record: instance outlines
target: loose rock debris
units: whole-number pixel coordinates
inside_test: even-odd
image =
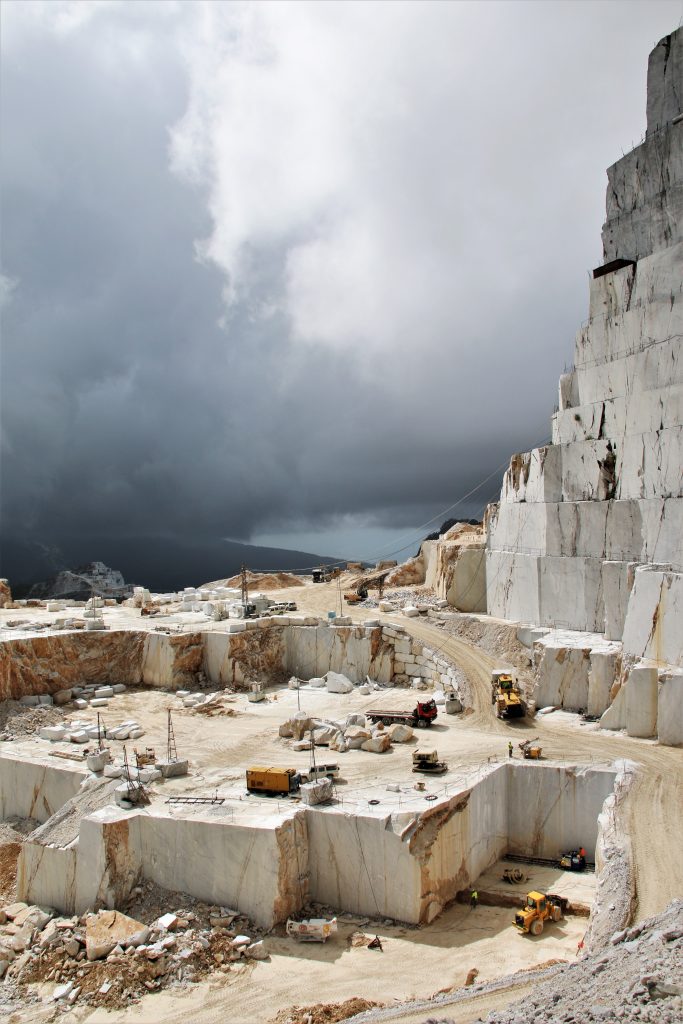
[[[128,903],[129,914],[108,910],[71,917],[57,916],[52,908],[15,903],[0,910],[0,976],[5,978],[0,990],[0,1016],[28,1002],[42,1002],[41,996],[27,986],[37,983],[55,983],[47,998],[63,1008],[75,1004],[116,1009],[129,1005],[151,991],[197,982],[210,973],[248,970],[253,961],[268,959],[268,951],[259,930],[233,909],[200,903],[184,894],[168,892],[150,882],[135,888]]]
[[[268,1024],[334,1024],[374,1008],[380,1008],[385,1004],[357,997],[353,997],[340,1003],[320,1003],[305,1007],[295,1006],[280,1011]]]

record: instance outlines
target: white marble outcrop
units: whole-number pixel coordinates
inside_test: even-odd
[[[588,320],[576,334],[573,367],[561,377],[551,445],[513,456],[503,481],[499,503],[487,509],[487,611],[494,616],[548,627],[603,634],[608,641],[624,640],[623,667],[614,660],[614,669],[625,677],[639,658],[654,662],[659,670],[683,664],[683,239],[683,96],[679,74],[683,63],[683,28],[660,42],[650,55],[648,78],[648,132],[643,142],[609,169],[605,221],[602,234],[605,264],[590,281]],[[597,715],[604,700],[606,665],[591,668],[592,692],[589,696],[575,647],[565,656],[547,648],[540,664],[538,702],[587,707]],[[635,729],[647,728],[646,716]]]
[[[664,71],[661,43],[651,54],[648,88],[655,98],[648,101],[657,114],[658,130],[608,170],[607,216],[603,232],[605,261],[628,260],[591,280],[588,319],[576,336],[573,370],[561,377],[559,409],[553,419],[552,445],[513,457],[503,482],[500,504],[488,511],[488,611],[500,617],[600,632],[619,640],[629,596],[629,564],[660,562],[683,568],[683,362],[680,339],[683,334],[683,123],[660,119],[681,105],[681,92],[675,93],[670,67],[681,65],[683,34],[680,29],[665,41],[671,62]]]

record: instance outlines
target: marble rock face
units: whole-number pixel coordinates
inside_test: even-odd
[[[683,330],[683,123],[673,121],[681,112],[681,94],[670,68],[681,66],[683,35],[680,29],[657,46],[650,57],[648,85],[648,132],[645,141],[608,170],[607,208],[603,236],[604,262],[628,261],[591,280],[588,320],[576,336],[573,368],[560,379],[558,411],[553,418],[552,445],[514,456],[504,479],[499,505],[489,508],[487,556],[488,611],[495,616],[586,631],[603,632],[619,640],[626,620],[634,567],[641,564],[669,564],[673,571],[683,572],[683,358],[680,340]]]
[[[559,629],[598,634],[611,641],[624,641],[622,680],[640,659],[654,662],[658,669],[681,666],[683,649],[683,350],[683,96],[679,74],[683,63],[683,29],[679,29],[661,41],[651,53],[648,72],[647,133],[642,143],[608,169],[606,217],[602,233],[604,261],[590,282],[588,319],[575,336],[573,367],[559,379],[558,411],[553,415],[551,444],[513,456],[503,481],[499,503],[488,507],[486,566],[487,612],[495,617]],[[575,649],[567,652],[546,650],[540,698],[559,693],[560,702],[602,713],[605,666],[578,665]],[[648,714],[632,726],[638,735],[648,727]],[[565,663],[572,677],[563,677]],[[586,689],[591,673],[592,693]]]

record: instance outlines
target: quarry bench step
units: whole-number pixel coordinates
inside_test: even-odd
[[[213,797],[197,797],[176,796],[170,797],[165,801],[168,804],[203,804],[214,805],[223,804],[225,798]]]

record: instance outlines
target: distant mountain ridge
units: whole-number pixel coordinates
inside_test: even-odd
[[[126,582],[145,586],[157,592],[171,591],[202,584],[205,580],[225,578],[235,575],[243,565],[258,571],[270,570],[301,572],[320,564],[332,564],[339,559],[307,552],[257,546],[224,540],[198,541],[193,543],[165,537],[144,537],[121,539],[101,537],[62,543],[58,553],[34,542],[4,539],[0,551],[0,576],[9,578],[15,597],[25,596],[32,586],[54,577],[62,570],[89,562],[100,561],[119,570]]]

